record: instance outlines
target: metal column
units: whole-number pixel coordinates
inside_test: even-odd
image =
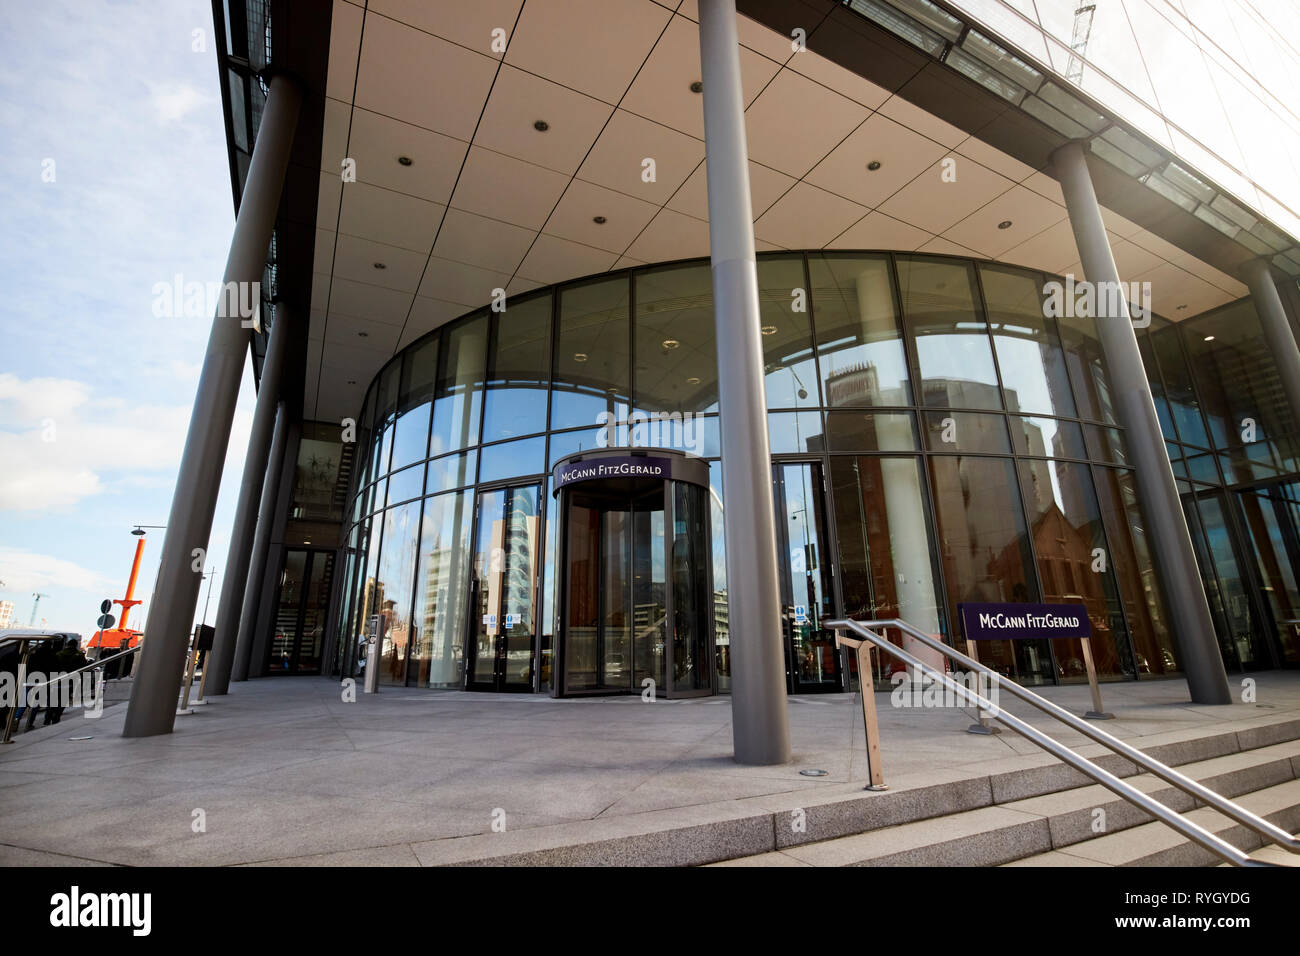
[[[227,694],[240,622],[240,615],[263,486],[268,480],[267,468],[275,422],[282,368],[292,335],[293,311],[281,302],[276,309],[276,317],[263,367],[226,564],[226,574],[221,593],[213,647],[204,674],[210,674],[206,695],[211,696]]]
[[[280,403],[275,420],[274,432],[261,497],[238,621],[238,630],[233,657],[231,679],[238,682],[248,679],[254,636],[260,605],[266,566],[284,462],[289,426],[287,405]]]
[[[1154,563],[1168,606],[1170,620],[1181,654],[1193,703],[1226,705],[1232,702],[1224,668],[1185,517],[1125,299],[1099,293],[1094,297],[1103,313],[1115,302],[1120,314],[1098,314],[1097,326],[1108,369],[1112,394],[1135,471],[1138,492],[1146,522]],[[1053,159],[1086,278],[1097,289],[1119,289],[1119,277],[1087,166],[1083,143],[1072,142],[1056,150]]]
[[[760,318],[745,126],[734,0],[700,0],[699,7],[711,260],[718,361],[725,532],[731,641],[733,743],[735,759],[742,764],[766,765],[787,763],[790,753],[771,466],[768,437]]]
[[[148,625],[124,724],[123,736],[138,737],[171,732],[209,541],[211,526],[245,359],[251,336],[240,315],[224,315],[229,300],[225,299],[213,322],[171,507]],[[262,280],[301,103],[301,91],[292,79],[281,74],[272,80],[238,212],[223,280],[226,288],[246,289]]]
[[[1248,286],[1267,343],[1290,405],[1294,421],[1300,424],[1300,353],[1267,260],[1255,258],[1240,268]]]

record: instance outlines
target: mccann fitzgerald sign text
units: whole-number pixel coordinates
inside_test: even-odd
[[[1079,604],[977,603],[959,603],[958,608],[962,623],[964,636],[968,640],[984,640],[1074,638],[1091,636],[1091,628],[1086,606]]]

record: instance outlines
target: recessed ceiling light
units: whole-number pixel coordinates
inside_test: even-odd
[[[539,119],[534,122],[534,129],[540,132],[546,132],[549,128],[549,124],[544,120]]]
[[[408,156],[400,155],[397,160],[400,165],[408,167],[413,165],[413,160]]]
[[[357,384],[356,380],[348,380],[347,383],[349,385],[355,385]]]
[[[762,335],[767,336],[773,335],[778,331],[776,326],[772,325],[766,325],[761,328]]]
[[[1208,335],[1204,337],[1204,341],[1208,341],[1206,342],[1212,341],[1215,339],[1215,335]]]
[[[696,81],[691,83],[690,88],[691,92],[699,94],[702,93],[703,85],[701,81]]]
[[[670,338],[662,341],[661,345],[666,350],[672,350],[678,348],[680,344],[678,340]]]
[[[362,337],[363,338],[368,337],[368,332],[362,331],[361,331],[357,333],[358,337]]]
[[[1176,307],[1177,312],[1178,311],[1186,310],[1188,308],[1187,304],[1181,304]]]
[[[1010,228],[1012,225],[1012,220],[1004,220],[998,224],[998,229],[1003,230]]]
[[[693,376],[686,379],[687,384],[696,385],[700,383],[701,379]]]
[[[374,262],[373,267],[377,270],[382,270],[386,269],[386,264],[382,262]]]
[[[867,169],[870,171],[876,171],[880,169],[882,164],[878,160],[873,160],[867,164]]]
[[[588,355],[585,353],[579,352],[574,354],[573,360],[580,363],[588,361]]]
[[[593,222],[598,225],[607,223],[606,217],[602,216],[593,216]]]

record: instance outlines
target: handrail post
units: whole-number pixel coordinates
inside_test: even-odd
[[[17,679],[15,683],[15,698],[8,711],[3,737],[0,744],[7,745],[13,743],[12,734],[20,701],[25,703],[25,674],[30,655],[29,641],[20,639],[18,642],[21,661],[16,675]]]
[[[1105,711],[1102,703],[1098,679],[1093,656],[1090,648],[1091,635],[1080,638],[1081,649],[1089,684],[1093,708],[1084,714],[1085,718],[1095,720],[1106,720],[1113,719],[1114,715]]]
[[[980,735],[996,735],[1001,733],[1001,728],[993,726],[987,711],[977,710],[977,723],[971,724],[967,729],[968,733]],[[968,638],[966,642],[968,656],[978,663],[978,654],[975,642]]]
[[[888,789],[883,780],[883,771],[879,743],[879,728],[874,696],[874,674],[871,658],[872,647],[868,642],[845,637],[842,630],[836,629],[836,646],[856,648],[858,666],[869,782],[865,789],[869,791],[884,791]]]

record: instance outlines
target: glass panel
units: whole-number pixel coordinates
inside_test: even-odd
[[[529,689],[533,682],[533,653],[536,628],[536,609],[537,589],[542,557],[541,551],[539,487],[533,486],[509,489],[504,534],[505,563],[500,606],[501,620],[504,626],[504,685],[508,688]]]
[[[831,451],[863,452],[868,451],[914,451],[918,448],[911,412],[880,412],[868,413],[846,412],[828,412],[826,416],[828,446]]]
[[[1098,675],[1105,677],[1133,676],[1134,672],[1121,605],[1088,465],[1064,461],[1019,461],[1020,483],[1031,526],[1031,531],[1045,603],[1084,604],[1092,627],[1091,647]],[[1080,639],[1059,639],[1053,642],[1059,680],[1063,683],[1087,681]]]
[[[472,631],[474,639],[468,664],[470,671],[469,681],[480,686],[495,687],[498,638],[503,629],[499,611],[502,578],[505,569],[504,532],[506,489],[498,489],[479,494],[475,555],[471,585]]]
[[[912,405],[907,366],[894,299],[888,260],[884,257],[849,257],[811,254],[808,258],[819,360],[827,406]]]
[[[601,577],[599,537],[601,532],[601,515],[597,508],[570,502],[568,506],[567,579],[566,620],[563,624],[564,638],[564,691],[575,692],[594,689],[599,686],[597,643],[600,631],[600,581]],[[561,492],[562,507],[567,493]]]
[[[1082,428],[1078,423],[1038,417],[1025,417],[1011,416],[1009,420],[1014,447],[1017,454],[1042,457],[1087,459],[1088,455],[1084,445]]]
[[[1162,372],[1165,385],[1165,400],[1168,404],[1177,432],[1182,441],[1202,447],[1209,447],[1209,442],[1190,372],[1185,360],[1179,339],[1180,331],[1178,326],[1172,325],[1152,332],[1150,339]]]
[[[631,557],[633,548],[632,514],[629,510],[609,509],[601,512],[600,537],[601,592],[600,633],[597,662],[598,668],[597,686],[609,690],[631,690],[633,675],[632,642],[633,622]],[[648,630],[654,621],[652,616],[645,624]]]
[[[611,447],[615,443],[611,440],[616,434],[617,428],[598,428],[558,433],[554,433],[550,436],[549,457],[548,467],[552,468],[562,457],[582,451],[587,451],[602,447]]]
[[[1041,275],[981,265],[980,275],[1008,410],[1072,417],[1076,412],[1055,321],[1044,315]]]
[[[1240,666],[1246,670],[1270,665],[1269,655],[1261,646],[1254,622],[1245,573],[1237,560],[1223,507],[1221,494],[1200,497],[1197,502],[1211,558],[1222,590],[1222,606],[1228,629],[1227,635]]]
[[[1263,582],[1262,593],[1270,608],[1283,660],[1290,664],[1300,664],[1300,585],[1297,581],[1297,571],[1300,567],[1300,484],[1293,482],[1239,494],[1240,500],[1253,551],[1258,577]]]
[[[402,364],[402,384],[399,396],[391,467],[395,469],[427,458],[432,390],[437,369],[436,364],[438,338],[433,336],[405,353]]]
[[[363,679],[366,671],[367,655],[365,644],[369,630],[370,620],[379,614],[379,604],[376,584],[381,546],[382,514],[367,520],[366,561],[363,575],[358,582],[360,596],[358,600],[359,612],[356,624],[357,647],[355,653],[357,680]]]
[[[295,657],[291,665],[292,672],[300,674],[319,673],[321,668],[321,655],[332,584],[335,556],[333,552],[319,551],[314,553],[308,581],[304,590],[303,617],[301,636]]]
[[[1159,369],[1147,330],[1135,329],[1139,350],[1162,432],[1166,440],[1177,441],[1178,437]],[[1154,332],[1156,328],[1155,323],[1150,331]]]
[[[308,551],[290,550],[285,553],[284,565],[281,576],[274,628],[268,653],[267,672],[272,675],[289,672],[299,634],[299,614],[306,584],[306,570]]]
[[[712,535],[713,622],[715,649],[715,666],[714,670],[718,692],[730,691],[730,646],[724,528],[721,465],[720,461],[711,461],[709,465],[709,486]]]
[[[621,277],[562,289],[560,293],[559,327],[552,394],[551,429],[559,429],[602,424],[601,412],[613,418],[626,417],[629,389],[628,278]],[[624,406],[621,415],[617,413],[617,405]]]
[[[941,615],[931,557],[933,550],[920,463],[916,457],[833,457],[830,462],[836,533],[845,615],[860,620],[899,618],[942,640]],[[889,676],[907,668],[891,658],[888,662],[879,659],[878,689],[890,689]],[[933,664],[937,655],[915,645],[911,650]]]
[[[1171,673],[1180,670],[1176,649],[1168,628],[1162,596],[1154,570],[1132,472],[1094,466],[1093,471],[1100,512],[1109,546],[1109,560],[1119,584],[1125,615],[1135,654],[1135,665],[1139,676]]]
[[[554,661],[556,625],[556,599],[558,575],[557,550],[558,504],[554,492],[554,480],[548,478],[544,502],[546,514],[545,543],[545,561],[543,573],[543,586],[542,609],[540,622],[539,689],[544,692],[554,689]]]
[[[665,565],[665,520],[661,495],[657,495],[658,500],[644,499],[634,504],[631,516],[633,527],[632,550],[632,634],[634,671],[632,675],[632,690],[637,691],[645,687],[644,680],[652,680],[658,688],[664,685],[666,670],[667,599],[668,587]],[[684,623],[688,629],[691,622],[689,617]],[[704,648],[709,655],[713,648]]]
[[[1123,434],[1119,429],[1090,425],[1083,425],[1091,460],[1123,465],[1128,463]]]
[[[429,462],[425,490],[426,494],[434,494],[442,491],[473,484],[475,480],[478,451],[471,451],[457,455],[446,456]]]
[[[1011,450],[1007,430],[1006,416],[975,413],[951,412],[928,412],[924,414],[926,446],[930,451],[976,453],[996,453],[1009,454]]]
[[[379,681],[385,684],[405,685],[406,661],[410,642],[411,602],[417,554],[419,516],[422,502],[418,500],[384,511],[384,543],[376,589],[375,605],[380,615],[381,655]]]
[[[705,265],[681,266],[635,274],[635,409],[646,414],[717,412],[717,354],[713,309],[711,268]]]
[[[803,412],[769,413],[768,422],[770,449],[771,453],[798,453],[815,452],[819,453],[825,449],[826,441],[821,424],[821,414],[815,410]]]
[[[488,324],[486,312],[480,314],[451,328],[445,335],[445,347],[439,356],[439,375],[434,392],[434,412],[430,443],[430,456],[436,456],[478,444],[484,378]]]
[[[340,522],[343,518],[341,504],[347,491],[340,483],[340,469],[342,446],[340,431],[337,426],[308,422],[303,424],[297,456],[289,516],[294,519],[303,520]]]
[[[948,613],[957,620],[957,605],[962,602],[1037,602],[1038,594],[1028,534],[1020,505],[1014,464],[1011,459],[977,458],[966,456],[937,456],[929,459],[939,548],[947,591]],[[981,662],[1023,683],[1039,684],[1052,679],[1050,656],[1047,641],[980,641],[978,647]]]
[[[421,522],[420,561],[416,577],[415,670],[417,685],[435,688],[460,688],[464,679],[464,655],[463,638],[466,628],[468,574],[471,562],[470,543],[473,491],[467,490],[427,498]]]
[[[1002,408],[1002,402],[986,323],[978,308],[973,266],[969,263],[925,258],[899,257],[897,263],[902,308],[909,336],[914,340],[920,375],[920,404],[935,407],[980,408]]]
[[[768,408],[811,408],[819,405],[819,384],[813,350],[809,300],[802,257],[796,256],[760,257],[757,263],[766,395]]]
[[[673,603],[672,641],[673,691],[680,692],[707,690],[710,686],[710,664],[713,653],[709,614],[708,571],[706,551],[709,534],[705,488],[682,482],[673,482],[673,525],[670,551]]]
[[[820,465],[809,463],[775,465],[777,480],[777,516],[785,550],[779,562],[783,577],[783,619],[787,632],[787,667],[793,674],[793,692],[837,689],[839,685],[834,633],[823,628],[821,622],[834,614],[832,589],[827,565],[825,523]]]
[[[486,446],[480,450],[480,483],[540,473],[545,471],[546,436],[537,436],[532,438]]]
[[[388,480],[388,502],[389,506],[411,499],[421,497],[424,489],[425,477],[425,468],[423,464],[418,464],[392,474]]]
[[[1074,315],[1078,310],[1068,308],[1067,315],[1058,318],[1058,328],[1066,355],[1066,361],[1079,417],[1115,425],[1109,381],[1104,358],[1098,335],[1095,317]]]
[[[546,429],[546,392],[549,379],[552,299],[549,292],[542,295],[510,302],[505,312],[493,314],[496,336],[491,355],[484,409],[483,441],[488,442],[541,432]]]

